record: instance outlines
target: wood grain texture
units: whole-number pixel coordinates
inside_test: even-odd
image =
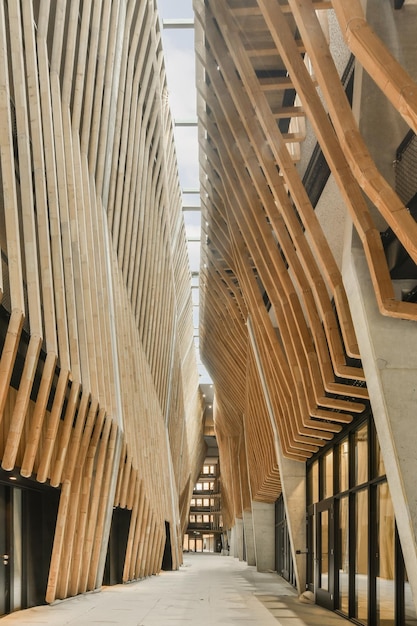
[[[415,260],[416,223],[377,168],[357,126],[329,47],[326,11],[334,9],[350,50],[412,129],[415,125],[415,85],[368,27],[359,2],[296,0],[286,2],[235,0],[194,0],[196,31],[197,79],[203,236],[201,268],[200,350],[216,388],[215,427],[222,465],[222,502],[225,525],[233,525],[249,495],[256,500],[273,503],[281,488],[270,423],[258,369],[262,371],[283,453],[286,457],[303,462],[369,406],[366,382],[341,272],[320,219],[311,202],[297,165],[303,146],[303,127],[306,120],[324,155],[343,202],[346,214],[352,220],[363,246],[381,314],[416,321],[417,305],[396,300],[379,232],[369,206],[373,205],[400,240],[411,257]],[[254,334],[250,341],[248,324]],[[235,475],[240,465],[240,481]],[[258,351],[254,358],[253,341]]]
[[[179,519],[180,494],[191,494],[192,478],[198,475],[205,447],[202,431],[202,406],[193,337],[191,279],[171,116],[166,97],[167,89],[159,21],[155,5],[144,0],[101,0],[97,2],[22,0],[0,4],[0,151],[1,165],[0,212],[2,348],[0,359],[0,447],[2,467],[61,491],[46,599],[50,602],[100,587],[114,505],[133,511],[124,571],[124,582],[158,572],[162,561],[165,520],[175,529],[175,542],[182,545],[182,536],[173,519]]]

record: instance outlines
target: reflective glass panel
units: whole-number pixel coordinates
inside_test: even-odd
[[[348,616],[349,608],[348,598],[349,588],[349,553],[348,530],[348,498],[347,496],[340,499],[339,506],[339,534],[340,542],[339,565],[339,609]]]
[[[355,484],[359,485],[368,481],[368,426],[365,424],[355,432]]]
[[[325,590],[328,590],[329,580],[328,582],[329,564],[328,552],[329,548],[328,542],[329,534],[329,513],[327,510],[320,513],[321,529],[321,547],[320,564],[321,562],[320,575],[321,579],[320,583],[320,587]]]
[[[318,461],[315,461],[311,467],[310,472],[310,483],[311,503],[315,503],[318,502],[319,496],[319,480]]]
[[[368,623],[368,491],[364,489],[356,494],[356,538],[355,561],[355,613],[357,618],[364,623]]]
[[[340,443],[339,448],[339,491],[341,492],[346,491],[349,487],[349,442],[347,438]]]
[[[381,476],[385,475],[385,467],[381,452],[380,446],[378,441],[376,441],[376,468],[377,476]]]
[[[378,551],[376,587],[377,599],[376,603],[377,607],[377,622],[378,626],[395,626],[395,518],[387,482],[377,486],[377,512],[378,534]]]
[[[323,489],[323,497],[327,498],[333,495],[333,451],[331,450],[327,452],[323,459],[324,466],[323,471],[324,484]]]

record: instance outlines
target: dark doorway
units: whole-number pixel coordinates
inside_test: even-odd
[[[326,500],[318,504],[316,510],[316,548],[317,552],[316,567],[316,579],[317,583],[316,590],[316,597],[317,603],[331,610],[334,610],[334,535],[333,520],[334,516],[333,499]]]
[[[173,567],[172,558],[171,537],[170,530],[170,526],[169,522],[165,521],[166,535],[166,540],[164,552],[161,569],[165,571],[172,571],[172,565]]]
[[[24,603],[26,608],[46,603],[45,598],[57,516],[59,503],[60,492],[52,487],[50,491],[22,490],[22,517],[24,566],[23,571],[26,579],[25,590],[26,597]]]
[[[123,572],[126,553],[129,530],[131,519],[131,510],[118,508],[113,509],[113,515],[109,539],[107,555],[103,581],[103,585],[113,585],[122,583]]]
[[[0,484],[0,616],[10,612],[10,524],[10,488]]]
[[[7,484],[0,482],[0,615],[45,603],[45,598],[60,494],[59,490],[44,486],[36,489],[36,484],[19,478],[21,485],[10,484],[10,477]]]

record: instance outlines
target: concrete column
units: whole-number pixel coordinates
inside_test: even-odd
[[[251,511],[244,511],[243,514],[244,536],[246,551],[246,558],[247,564],[251,566],[256,565],[255,547],[254,538],[253,520]]]
[[[275,571],[275,504],[263,503],[252,501],[252,515],[254,535],[254,541],[256,564],[257,570],[261,572],[271,571]]]
[[[236,526],[232,527],[230,531],[229,544],[229,555],[233,557],[237,557],[237,549],[235,548],[236,544]]]
[[[288,527],[292,556],[295,569],[298,593],[303,593],[306,588],[306,566],[307,568],[306,556],[306,468],[305,464],[292,460],[287,459],[282,456],[279,464],[280,470],[282,487]]]
[[[306,476],[305,463],[287,459],[283,456],[274,413],[257,346],[250,318],[248,318],[248,329],[267,406],[272,430],[274,434],[274,446],[279,469],[286,512],[292,556],[298,593],[304,593],[306,584],[306,557],[305,553],[306,541],[306,500],[305,496],[306,490]],[[275,569],[275,516],[274,505],[263,505],[272,507],[271,519],[270,521],[274,543],[271,554],[274,560],[273,566],[267,569]],[[252,506],[257,564],[258,570],[257,533],[257,525],[255,511],[253,501]]]
[[[243,560],[243,543],[244,539],[243,524],[243,519],[239,518],[236,518],[234,527],[235,535],[234,556],[241,561]]]
[[[358,245],[349,250],[344,259],[343,278],[349,300],[367,382],[374,419],[385,467],[406,566],[415,604],[417,599],[417,505],[415,481],[417,474],[417,432],[415,419],[416,409],[417,367],[417,323],[383,316],[379,312],[371,279],[362,247]]]

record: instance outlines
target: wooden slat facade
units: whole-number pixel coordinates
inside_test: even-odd
[[[204,457],[203,411],[193,339],[191,282],[170,111],[166,99],[167,87],[156,3],[145,0],[57,0],[0,0],[0,139],[1,159],[0,212],[1,277],[0,454],[2,469],[61,491],[45,601],[49,602],[101,587],[113,507],[132,510],[123,574],[124,582],[159,572],[166,540],[165,521],[170,525],[173,568],[179,566],[188,503]]]
[[[336,18],[350,51],[386,95],[411,130],[415,130],[415,83],[369,27],[359,2],[296,0],[194,0],[196,31],[197,76],[203,235],[201,294],[200,350],[217,389],[215,423],[222,465],[224,520],[233,526],[235,517],[242,518],[242,501],[247,501],[248,489],[253,500],[272,502],[282,492],[270,417],[272,411],[284,458],[304,462],[330,441],[348,423],[364,414],[369,402],[363,369],[339,262],[335,259],[331,243],[310,199],[298,166],[306,122],[318,143],[363,246],[380,312],[384,315],[413,321],[417,320],[417,305],[396,299],[378,226],[382,222],[389,226],[414,261],[417,238],[417,224],[388,181],[380,173],[360,132],[332,55],[326,24],[329,10]],[[233,473],[241,456],[241,441],[246,441],[246,458],[250,482],[239,484]],[[261,372],[271,406],[269,412],[260,378]]]

